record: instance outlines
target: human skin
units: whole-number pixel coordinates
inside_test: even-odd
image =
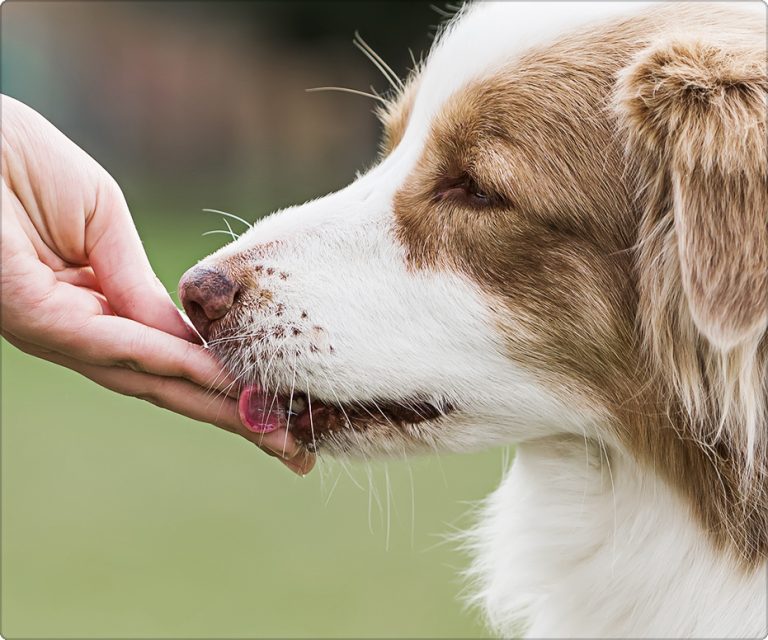
[[[243,436],[283,462],[288,468],[302,475],[311,469],[315,461],[283,428],[270,433],[252,433],[238,418],[237,387],[200,343],[198,335],[183,318],[151,268],[119,186],[102,167],[39,114],[11,97],[0,96],[2,111],[2,269],[0,277],[0,327],[4,338],[24,352],[72,369],[111,390],[143,399],[175,412]]]

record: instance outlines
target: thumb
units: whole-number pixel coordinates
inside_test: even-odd
[[[94,210],[86,225],[85,241],[88,258],[106,298],[116,314],[187,340],[198,342],[197,336],[184,319],[150,266],[121,190],[113,179],[107,176],[100,184]]]

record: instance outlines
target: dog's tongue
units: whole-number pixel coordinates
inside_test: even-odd
[[[246,388],[241,392],[238,405],[240,418],[244,425],[250,430],[257,433],[268,433],[276,430],[286,423],[284,411],[273,395],[267,395],[259,386],[251,386]]]

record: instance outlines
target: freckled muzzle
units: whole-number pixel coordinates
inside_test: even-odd
[[[342,394],[343,401],[327,390],[328,379],[312,380],[318,371],[330,371],[346,362],[334,341],[328,318],[335,318],[333,311],[313,303],[313,298],[302,293],[312,287],[315,277],[308,279],[299,258],[275,254],[269,245],[252,245],[242,252],[210,257],[184,275],[179,286],[180,297],[190,318],[206,340],[211,353],[221,361],[241,386],[238,408],[242,423],[254,433],[266,433],[286,428],[298,442],[313,452],[334,435],[361,433],[370,429],[408,432],[408,427],[441,418],[454,410],[445,400],[405,390],[402,396],[363,395],[352,397]],[[345,292],[340,292],[339,301],[344,301]],[[314,389],[326,389],[319,396]],[[294,274],[285,268],[299,270]]]

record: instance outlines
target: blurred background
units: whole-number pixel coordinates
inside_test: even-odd
[[[351,637],[483,637],[477,613],[462,607],[464,555],[448,537],[471,523],[473,505],[493,489],[502,475],[503,451],[348,466],[325,460],[307,479],[296,478],[247,442],[141,402],[111,394],[72,373],[30,358],[2,343],[2,567],[0,631],[6,638]],[[252,221],[275,209],[338,189],[375,161],[379,128],[370,99],[341,93],[306,93],[307,88],[331,85],[386,92],[388,83],[351,43],[356,29],[401,76],[429,47],[444,10],[422,2],[54,2],[10,0],[1,7],[1,91],[33,106],[107,168],[122,186],[155,270],[174,297],[178,277],[193,263],[225,242],[222,235],[201,235],[224,224],[203,208],[223,209]]]

